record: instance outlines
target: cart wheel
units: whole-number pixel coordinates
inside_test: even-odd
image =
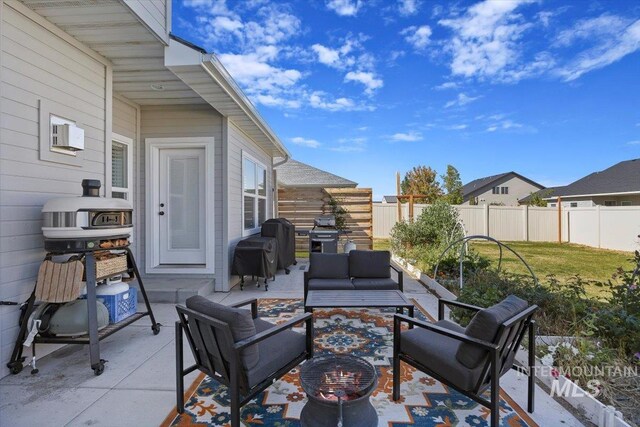
[[[158,335],[159,334],[161,325],[158,323],[156,323],[151,327],[154,335]]]
[[[39,371],[39,369],[35,368],[37,369],[32,369],[31,371],[31,375],[36,375]]]
[[[289,268],[285,269],[285,274],[288,275],[290,274],[290,270],[288,269]]]
[[[297,265],[297,261],[295,260],[294,259],[293,265]]]
[[[22,371],[23,367],[23,363],[21,361],[18,361],[11,363],[10,366],[9,366],[11,374],[16,375],[18,374]]]
[[[268,284],[266,284],[265,287],[265,291],[268,291]]]
[[[105,360],[101,360],[97,365],[93,367],[94,373],[97,376],[101,375],[104,371],[105,365]]]

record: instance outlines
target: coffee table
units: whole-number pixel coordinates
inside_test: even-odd
[[[380,308],[395,307],[398,313],[404,313],[404,309],[408,309],[408,315],[414,317],[414,305],[400,290],[313,290],[308,292],[304,308],[306,312],[312,312],[316,308]]]

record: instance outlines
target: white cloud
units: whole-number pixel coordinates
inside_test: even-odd
[[[427,25],[420,26],[414,26],[408,27],[402,30],[400,34],[404,36],[406,41],[412,45],[415,49],[419,50],[423,50],[430,42],[430,37],[432,33],[431,28]]]
[[[576,58],[557,70],[556,73],[566,81],[572,81],[593,70],[607,66],[640,49],[640,19],[633,21],[621,17],[604,14],[599,17],[580,21],[571,28],[563,31],[559,34],[555,44],[559,46],[570,46],[578,42],[592,43],[592,46],[579,53]]]
[[[459,124],[455,125],[452,125],[447,128],[450,130],[463,130],[468,128],[468,125],[466,124]]]
[[[494,132],[498,130],[502,130],[517,129],[521,128],[524,126],[522,124],[514,122],[510,120],[505,120],[501,122],[493,124],[487,128],[488,133],[489,132]]]
[[[327,94],[321,91],[314,91],[309,95],[308,100],[310,106],[314,108],[335,112],[340,111],[350,111],[373,110],[372,107],[365,106],[356,104],[352,99],[341,97],[332,101],[325,98]]]
[[[360,131],[365,131],[369,129],[369,127],[367,126],[361,126],[363,127],[358,127],[357,130]]]
[[[329,66],[334,66],[334,64],[337,64],[340,58],[340,54],[338,50],[331,49],[319,44],[312,45],[312,49],[318,56],[318,61],[323,64]]]
[[[418,132],[412,131],[408,131],[410,132],[402,133],[396,133],[390,136],[390,139],[395,142],[413,142],[422,140],[423,138],[422,134]]]
[[[342,46],[335,48],[328,47],[317,43],[310,47],[317,56],[318,62],[330,67],[338,69],[345,69],[353,66],[357,63],[360,68],[371,68],[373,65],[371,60],[365,54],[361,54],[359,59],[354,56],[354,51],[362,49],[361,42],[365,36],[359,36],[355,37],[350,35],[344,39]]]
[[[494,1],[486,0],[472,6],[460,17],[440,20],[439,24],[451,29],[454,34],[447,47],[452,56],[450,67],[453,74],[466,77],[489,78],[496,78],[500,80],[516,80],[539,70],[537,67],[526,74],[521,71],[520,54],[521,49],[518,43],[526,30],[530,28],[531,24],[525,23],[521,15],[516,13],[516,9],[523,4],[531,3],[536,0],[512,0]],[[518,72],[517,79],[512,76],[513,72]]]
[[[640,145],[640,140],[635,140],[627,142],[627,145]]]
[[[457,83],[453,82],[445,82],[441,84],[434,87],[434,89],[439,90],[455,89],[459,87],[459,86]]]
[[[399,12],[402,16],[408,16],[413,15],[417,13],[419,9],[420,3],[418,0],[399,0],[398,8]]]
[[[450,101],[446,103],[444,107],[448,108],[456,106],[463,106],[477,100],[477,99],[481,98],[481,96],[473,97],[467,95],[463,93],[459,93],[456,99]]]
[[[358,72],[351,71],[346,74],[345,78],[345,82],[353,81],[354,82],[359,82],[365,86],[365,94],[372,95],[376,89],[383,87],[383,80],[375,77],[374,73],[368,72],[356,71]]]
[[[329,0],[326,4],[327,8],[334,11],[336,13],[341,16],[356,16],[363,4],[363,2],[359,0]]]
[[[293,143],[293,144],[303,146],[309,148],[318,148],[321,144],[316,140],[312,139],[308,139],[301,137],[294,137],[289,140]]]

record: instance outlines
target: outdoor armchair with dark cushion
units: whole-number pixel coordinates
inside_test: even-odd
[[[529,307],[526,301],[511,295],[499,303],[486,309],[445,299],[439,299],[439,319],[436,323],[425,322],[406,316],[396,314],[394,319],[393,398],[396,402],[400,397],[400,361],[406,362],[445,384],[455,388],[460,392],[491,410],[491,426],[498,426],[499,416],[499,378],[513,367],[528,374],[528,412],[534,411],[535,363],[535,326],[533,316],[538,307],[534,305]],[[444,305],[475,311],[475,315],[465,329],[452,321],[444,320]],[[528,331],[529,360],[527,369],[514,366],[514,359],[523,338]],[[404,322],[417,327],[403,331],[400,325]],[[491,389],[490,401],[481,396],[489,388]]]
[[[184,412],[184,377],[197,369],[229,387],[231,406],[231,427],[240,426],[240,408],[251,399],[304,360],[313,357],[313,323],[311,314],[305,314],[278,325],[257,318],[257,300],[253,299],[229,306],[214,303],[201,296],[193,296],[186,300],[186,306],[176,305],[179,318],[175,325],[176,331],[176,355],[177,409],[178,413]],[[196,363],[186,369],[183,365],[183,331],[186,336]],[[295,332],[290,329],[301,322],[306,322],[306,334]],[[250,310],[238,308],[251,305]]]
[[[403,291],[403,272],[392,264],[390,252],[386,251],[374,251],[354,250],[347,254],[315,253],[310,254],[309,270],[304,273],[304,291],[305,299],[309,290],[398,290]],[[391,270],[395,271],[396,279],[391,278]]]

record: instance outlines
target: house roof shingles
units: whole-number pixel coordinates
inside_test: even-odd
[[[640,192],[640,159],[633,159],[620,162],[604,170],[592,173],[568,185],[550,188],[536,192],[544,198],[549,199],[559,197],[566,197],[605,194],[625,193]],[[520,200],[520,202],[527,202],[530,197],[530,195]]]
[[[276,167],[278,184],[287,187],[315,187],[338,188],[343,188],[348,187],[355,188],[358,184],[355,182],[295,160],[289,159],[283,164]]]
[[[556,196],[572,196],[598,194],[625,193],[630,192],[640,192],[640,158],[620,162],[602,171],[592,173],[564,187],[560,187],[554,194]]]
[[[473,192],[481,188],[485,187],[493,182],[498,180],[504,177],[513,172],[508,172],[499,174],[480,178],[474,180],[464,185],[462,188],[463,197],[467,196]]]

